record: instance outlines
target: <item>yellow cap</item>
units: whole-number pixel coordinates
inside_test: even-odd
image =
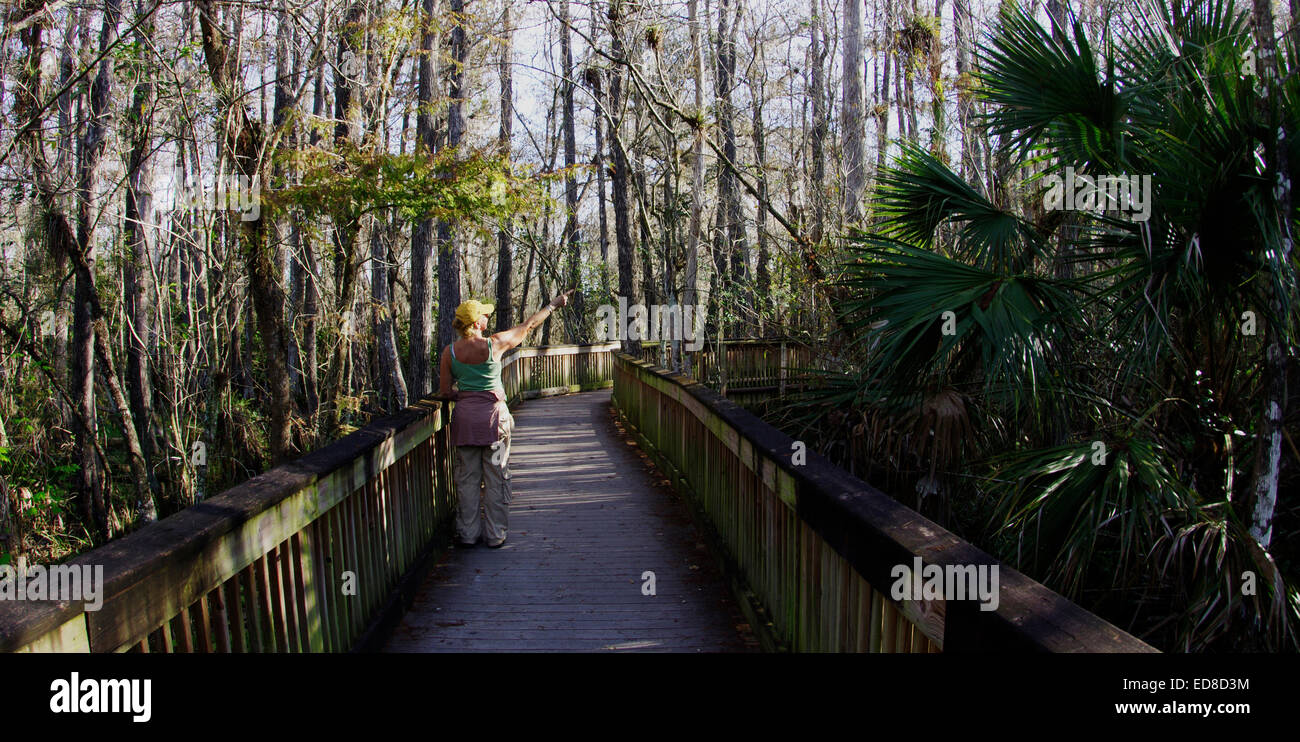
[[[494,305],[486,304],[480,302],[476,300],[470,300],[460,304],[456,311],[456,318],[460,320],[461,324],[466,327],[474,325],[480,317],[491,314],[494,310]]]

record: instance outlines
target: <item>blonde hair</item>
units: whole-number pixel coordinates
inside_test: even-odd
[[[477,324],[477,319],[473,323],[466,325],[460,317],[453,317],[453,329],[463,338],[471,337],[471,330],[474,329]]]
[[[454,317],[452,322],[453,328],[462,338],[469,337],[469,327],[465,325],[459,317]]]

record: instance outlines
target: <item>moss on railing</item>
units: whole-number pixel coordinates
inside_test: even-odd
[[[313,453],[273,469],[205,501],[73,560],[71,564],[103,567],[104,582],[99,610],[86,611],[86,600],[0,602],[0,651],[301,652],[375,648],[398,618],[430,564],[447,543],[455,507],[446,411],[431,399],[375,422]],[[518,348],[506,358],[502,378],[512,402],[539,395],[611,385],[611,345]]]
[[[686,495],[714,543],[751,619],[769,650],[894,652],[985,651],[1151,652],[1151,647],[1038,584],[809,451],[800,452],[797,442],[692,378],[670,373],[623,353],[615,353],[614,403],[625,423],[677,488]],[[899,566],[914,566],[918,558],[923,567],[983,569],[999,577],[993,609],[970,600],[897,599],[891,594]]]

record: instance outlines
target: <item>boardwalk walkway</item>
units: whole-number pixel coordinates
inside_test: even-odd
[[[684,505],[665,487],[657,486],[639,455],[617,433],[611,415],[609,390],[531,401],[515,411],[516,426],[511,455],[513,490],[508,543],[500,549],[452,550],[441,559],[385,649],[391,652],[483,651],[748,651],[756,648],[708,552],[698,538]],[[654,571],[655,595],[643,595],[643,573]]]

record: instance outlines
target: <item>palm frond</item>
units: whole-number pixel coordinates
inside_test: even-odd
[[[1189,507],[1197,500],[1165,461],[1158,443],[1142,434],[1114,438],[1099,434],[1096,439],[1056,446],[1017,451],[992,460],[991,493],[995,499],[994,518],[1004,536],[1011,536],[1018,544],[1026,564],[1038,565],[1050,583],[1058,585],[1069,595],[1077,595],[1079,589],[1101,564],[1094,558],[1102,541],[1115,552],[1114,577],[1133,573],[1135,562],[1148,552],[1166,531],[1162,521],[1168,510]]]
[[[954,253],[977,267],[1007,270],[1017,261],[1024,263],[1024,257],[1044,255],[1044,247],[1039,236],[1030,224],[1012,212],[998,207],[938,159],[915,144],[903,143],[900,157],[878,176],[874,213],[882,220],[879,233],[916,246],[930,248],[943,227],[951,225],[956,232],[952,247]]]
[[[1004,4],[992,32],[976,51],[979,64],[979,95],[992,106],[986,120],[991,132],[1003,138],[1014,157],[1022,158],[1041,148],[1081,167],[1113,168],[1120,164],[1114,154],[1122,151],[1128,95],[1117,89],[1113,70],[1100,70],[1081,23],[1073,23],[1071,36],[1059,39],[1035,20],[1023,6],[1009,3]]]

